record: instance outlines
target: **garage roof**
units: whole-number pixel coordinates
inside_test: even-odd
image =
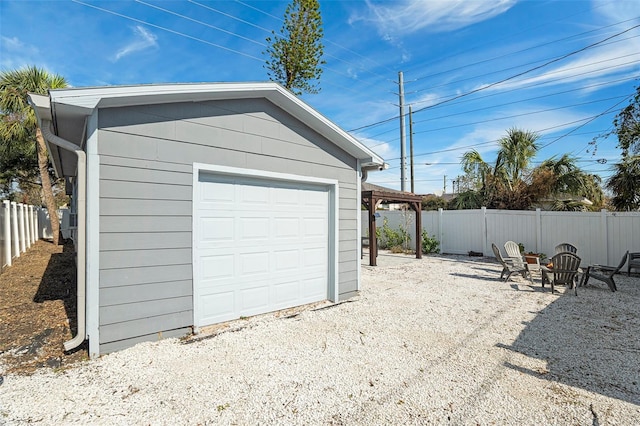
[[[85,120],[95,109],[128,106],[184,102],[260,98],[267,99],[311,128],[360,161],[363,168],[383,167],[384,160],[360,142],[276,82],[263,82],[259,83],[205,83],[116,86],[58,89],[50,91],[49,97],[31,94],[31,102],[40,120],[52,120],[57,135],[80,146],[84,143]],[[50,152],[54,167],[59,176],[69,176],[75,174],[75,155],[64,151],[53,145],[49,145]]]

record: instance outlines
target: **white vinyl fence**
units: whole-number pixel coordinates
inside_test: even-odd
[[[38,209],[38,222],[40,225],[39,232],[40,238],[47,239],[52,239],[53,237],[48,210],[46,208]],[[70,210],[65,207],[57,209],[57,211],[60,224],[60,231],[62,235],[62,238],[67,239],[72,237],[71,233],[70,216]]]
[[[38,212],[39,208],[29,205],[3,200],[0,209],[0,273],[6,266],[11,266],[13,259],[18,257],[34,244],[40,237],[38,226]]]
[[[578,247],[578,254],[582,260],[581,265],[596,264],[617,265],[626,251],[640,252],[640,212],[577,212],[493,210],[483,208],[475,210],[454,210],[422,211],[422,228],[440,242],[441,253],[458,254],[466,254],[470,251],[481,252],[486,256],[493,256],[490,244],[494,243],[504,252],[504,243],[509,240],[524,244],[526,252],[546,253],[549,257],[554,254],[554,247],[559,243],[568,242]],[[415,238],[413,229],[414,213],[410,211],[378,211],[377,227],[382,227],[385,217],[393,230],[401,226],[409,232],[413,242]],[[366,237],[368,230],[367,211],[362,213],[362,235]]]

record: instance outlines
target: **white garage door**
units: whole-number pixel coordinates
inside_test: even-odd
[[[329,255],[329,193],[327,187],[201,173],[195,193],[194,224],[194,320],[197,327],[328,299]]]

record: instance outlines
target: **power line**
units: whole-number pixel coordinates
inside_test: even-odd
[[[428,133],[451,129],[492,122],[504,120],[537,114],[553,111],[596,103],[619,98],[622,96],[612,97],[574,104],[540,110],[534,111],[528,111],[524,113],[517,114],[472,122],[431,129],[415,132],[415,134]],[[624,94],[623,100],[628,97]]]
[[[234,0],[238,3],[244,6],[252,9],[265,15],[275,19],[281,22],[285,22],[283,21],[285,20],[279,17],[268,13],[251,5],[250,5],[239,0]]]
[[[544,61],[544,59],[525,64],[519,65],[496,71],[452,81],[435,86],[431,86],[427,89],[423,89],[411,92],[414,93],[418,93],[427,90],[431,90],[435,88],[448,86],[454,84],[487,76],[501,73],[505,71]],[[577,69],[589,67],[601,63],[608,62],[627,57],[640,55],[640,53],[632,53],[630,54],[606,59],[589,63],[589,64],[566,68],[556,71],[551,71],[545,75],[551,75]],[[606,67],[591,71],[586,72],[585,74],[598,71],[619,67],[636,63],[638,60],[632,61],[621,64],[617,64],[610,67]],[[571,78],[582,74],[572,74],[572,75],[551,81],[557,81],[562,79]],[[640,37],[640,36],[633,36],[626,39],[636,38]],[[413,103],[415,104],[422,103],[425,101]]]
[[[388,68],[380,64],[375,61],[349,49],[326,38],[322,40],[344,50],[356,55],[373,63],[379,66],[382,66],[388,69]],[[236,0],[236,2],[253,10],[261,13],[272,18],[276,19],[281,22],[284,22],[285,19],[279,18],[264,11],[254,6],[249,5],[241,1]],[[335,56],[327,53],[326,56],[330,57],[346,64],[353,66],[358,67],[358,65]],[[255,27],[263,30],[278,37],[282,37],[271,30],[251,24],[251,25]],[[365,71],[371,74],[384,79],[386,77],[380,74],[365,68]],[[192,0],[188,0],[191,2],[197,4]],[[342,73],[343,76],[349,76]],[[209,9],[216,10],[211,8]]]
[[[155,28],[196,41],[234,53],[262,62],[265,60],[234,49],[228,48],[208,41],[203,39],[191,36],[187,34],[145,21],[126,15],[83,2],[79,0],[71,0],[74,2],[98,10]],[[257,44],[266,48],[266,45],[228,31],[188,17],[157,6],[145,3],[139,0],[135,0],[139,3],[165,12],[214,29],[219,30]],[[331,83],[326,84],[334,86],[342,90],[346,90],[355,93],[360,93],[351,87],[346,87]],[[324,66],[324,69],[335,73],[344,77],[350,78],[350,76],[329,67]]]
[[[601,113],[593,117],[589,120],[577,127],[563,135],[552,141],[540,147],[540,150],[560,140],[569,135],[575,131],[593,121],[601,116],[611,112],[615,108],[626,100],[631,99],[635,94],[635,92],[628,96],[627,96]]]
[[[437,182],[442,182],[442,179],[417,179],[413,181],[416,182],[434,182],[439,181]],[[381,181],[376,180],[377,183],[386,183],[384,184],[391,183],[397,183],[397,180]]]
[[[414,132],[414,134],[430,133],[445,130],[464,127],[510,119],[553,111],[582,106],[605,101],[622,97],[626,99],[628,95],[621,95],[623,96],[618,96],[594,100],[575,104],[559,106],[560,107],[549,108],[505,116],[498,117],[471,122],[467,122],[443,127],[435,128]],[[477,109],[477,110],[466,111],[428,119],[416,122],[416,123],[434,120],[439,120],[459,115],[490,109],[495,107],[508,105],[520,102],[521,101],[515,101],[509,103]],[[371,138],[393,131],[393,129],[370,137]],[[378,145],[395,141],[398,139],[395,138],[391,140],[382,142]]]
[[[161,11],[190,21],[225,33],[242,39],[252,43],[254,43],[262,47],[266,47],[266,44],[262,43],[235,33],[229,31],[219,27],[189,17],[155,5],[147,3],[141,0],[133,0],[138,3]]]
[[[574,92],[605,85],[609,85],[613,83],[632,80],[636,78],[635,76],[633,77],[628,77],[616,80],[612,80],[605,82],[589,85],[562,91],[528,98],[499,104],[491,105],[487,107],[479,108],[472,110],[468,110],[460,112],[430,118],[413,122],[416,123],[420,123],[448,118],[455,116],[478,112],[501,107],[545,98],[559,95]],[[576,106],[581,104],[571,105],[569,106]]]
[[[497,56],[493,58],[484,60],[454,68],[448,70],[442,71],[414,79],[412,82],[420,81],[431,77],[456,71],[489,62],[506,57],[525,52],[556,43],[564,41],[591,33],[597,32],[601,30],[619,25],[636,19],[639,17],[635,17],[630,19],[625,20],[612,24],[588,31],[581,33],[558,39],[527,48]]]
[[[549,23],[540,24],[533,27],[525,28],[521,31],[510,35],[507,37],[499,37],[483,43],[472,46],[464,50],[456,52],[444,57],[432,60],[432,61],[420,66],[427,66],[432,64],[441,62],[445,59],[448,59],[462,54],[468,52],[476,51],[480,47],[490,45],[495,45],[496,41],[501,41],[508,38],[513,39],[516,35],[531,33],[535,30],[546,26],[565,21],[567,19],[587,13],[609,4],[614,3],[614,1],[608,3],[603,3],[585,10],[581,12],[565,16]],[[616,25],[627,21],[623,21],[612,25]],[[419,79],[427,78],[430,76],[424,76]],[[600,28],[603,29],[609,27],[607,26]]]
[[[515,88],[504,90],[500,92],[492,93],[477,97],[472,100],[464,100],[448,104],[451,105],[459,105],[466,102],[474,101],[517,91],[532,88],[532,87],[539,88],[556,84],[560,81],[569,79],[573,79],[577,77],[600,72],[605,70],[609,70],[640,62],[636,60],[610,66],[598,68],[580,73],[573,74],[555,79],[551,79],[541,83],[534,83]],[[410,103],[413,105],[429,102],[440,99],[445,99],[454,95],[447,95],[426,101],[421,101]],[[589,67],[595,63],[605,62],[604,60],[569,69],[577,69]],[[611,59],[618,59],[629,56],[634,56],[639,54],[635,53],[629,55],[625,55]],[[637,78],[637,74],[626,79],[630,80]],[[551,72],[547,74],[549,75],[561,72],[560,71],[556,72]],[[624,80],[615,80],[612,82],[622,81]],[[433,109],[439,108],[438,106]],[[575,90],[581,90],[579,88]],[[607,84],[606,82],[602,84]]]
[[[638,24],[599,41],[578,49],[534,67],[492,83],[483,86],[439,102],[435,104],[418,109],[413,113],[417,113],[470,95],[490,88],[524,75],[547,66],[551,64],[565,59],[576,54],[594,47],[639,27],[640,27],[640,24]],[[374,123],[349,130],[351,132],[379,125],[397,119],[397,116]]]
[[[261,30],[266,32],[270,34],[272,30],[259,26],[249,21],[244,20],[227,13],[211,7],[197,2],[193,0],[187,0],[191,3],[201,7],[209,10],[223,15],[232,19]]]
[[[463,150],[464,149],[498,143],[499,139],[487,141],[460,147],[451,148],[417,154],[414,155],[414,159],[416,157],[431,155],[441,153]],[[606,113],[601,113],[596,115],[573,121],[559,124],[542,129],[536,130],[534,132],[539,134],[547,131],[559,128],[586,121],[590,121],[592,118],[599,117]],[[399,160],[401,157],[394,157],[396,158],[387,159],[387,161]]]
[[[324,40],[329,43],[333,45],[346,51],[356,55],[377,65],[388,69],[389,71],[393,72],[393,70],[385,66],[352,50],[330,40],[325,38]],[[253,6],[247,4],[239,0],[234,0],[238,3],[242,5],[252,9],[258,12],[284,23],[284,19],[277,17],[262,10]],[[349,63],[351,65],[355,65],[350,63]],[[373,73],[376,75],[381,75]]]
[[[129,20],[139,23],[177,35],[185,37],[195,41],[201,42],[230,52],[238,54],[251,59],[257,60],[262,62],[263,60],[252,55],[236,50],[214,43],[177,31],[154,24],[113,11],[80,1],[81,0],[70,0],[73,2],[79,4]]]
[[[637,75],[632,77],[627,77],[615,80],[611,80],[604,82],[580,87],[576,88],[533,97],[504,103],[502,104],[496,104],[485,107],[434,117],[416,121],[414,121],[415,124],[444,119],[453,117],[487,110],[525,102],[559,95],[601,86],[608,85],[615,83],[637,79]],[[370,138],[374,138],[389,133],[397,131],[397,129],[391,129],[367,137]],[[398,140],[395,137],[394,139],[382,142],[377,145]],[[464,103],[466,101],[463,101],[456,104]],[[539,111],[535,111],[531,113],[541,112]],[[472,125],[477,123],[468,123]],[[468,125],[466,123],[460,126]],[[489,96],[493,96],[496,94],[488,95]]]
[[[592,135],[597,134],[601,134],[609,130],[596,130],[592,131],[572,134],[575,136]],[[372,149],[378,146],[389,143],[390,142],[383,142],[378,144],[368,146],[369,149]],[[540,136],[539,140],[552,139],[552,136]],[[489,142],[484,142],[478,145],[482,145],[490,143],[497,143],[499,140],[494,140]],[[562,127],[567,124],[563,124],[553,127]],[[452,150],[465,149],[464,147],[460,148],[455,148]],[[543,131],[552,129],[547,127],[547,129],[543,129]],[[579,154],[582,151],[578,151],[575,155]],[[439,153],[442,151],[436,151],[435,153]],[[394,161],[388,159],[386,161]],[[427,153],[428,155],[432,153]]]

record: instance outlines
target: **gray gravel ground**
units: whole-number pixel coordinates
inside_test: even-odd
[[[63,371],[42,370],[31,376],[6,375],[0,389],[0,424],[141,424],[164,425],[197,424],[310,424],[595,425],[640,425],[640,277],[616,276],[619,292],[612,293],[598,282],[580,290],[578,297],[563,287],[554,295],[520,276],[505,284],[498,279],[500,267],[489,259],[458,256],[435,256],[418,260],[405,257],[380,256],[379,267],[362,266],[362,292],[344,304],[307,307],[297,315],[271,314],[230,323],[228,327],[188,340],[171,339],[139,345]]]

